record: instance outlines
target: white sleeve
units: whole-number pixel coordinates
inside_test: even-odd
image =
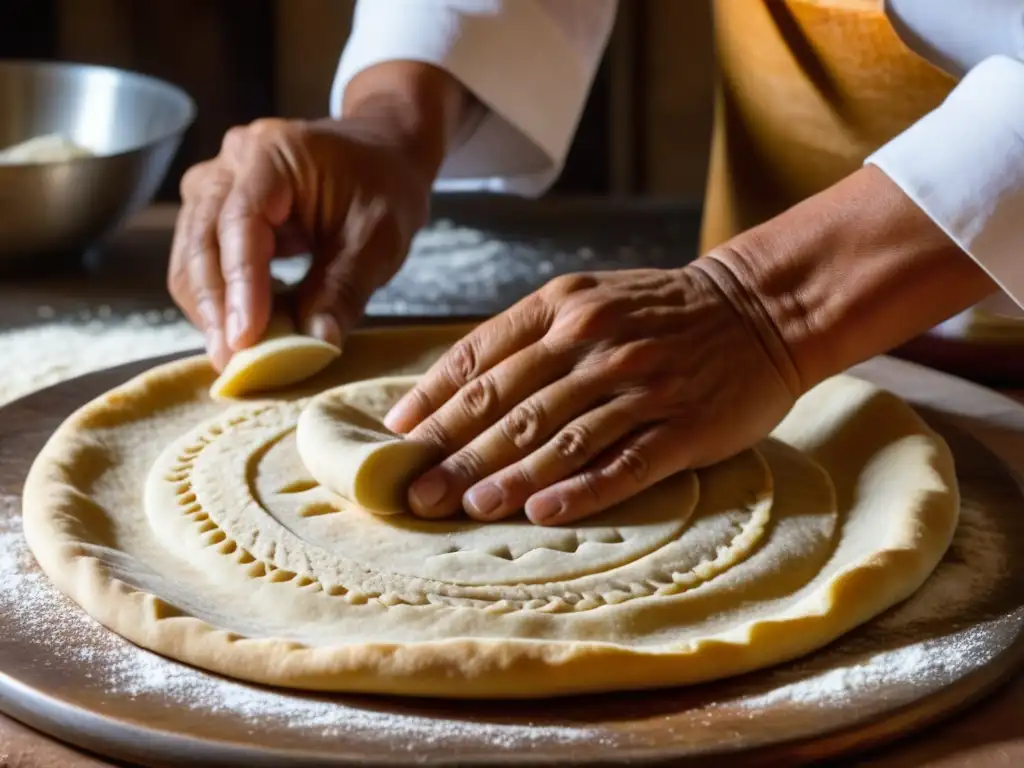
[[[971,256],[1018,305],[1024,308],[1024,61],[1024,0],[887,0],[886,10],[898,33],[911,48],[957,77],[968,72],[943,104],[865,160],[879,167],[967,253]]]
[[[542,194],[561,172],[613,25],[618,0],[358,0],[352,32],[341,58],[331,97],[331,114],[339,115],[346,86],[359,72],[384,61],[405,60],[421,61],[443,68],[459,80],[482,104],[486,113],[467,127],[468,135],[460,136],[447,157],[436,186],[441,191],[497,191],[532,196]]]

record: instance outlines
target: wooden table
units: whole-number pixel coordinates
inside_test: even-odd
[[[174,209],[158,209],[139,218],[115,244],[110,260],[98,264],[87,274],[15,283],[0,284],[0,325],[7,327],[27,325],[37,321],[37,307],[44,304],[60,313],[73,313],[84,306],[107,304],[122,313],[170,308],[170,303],[163,288],[164,261]],[[998,768],[1002,766],[1024,766],[1024,675],[1019,676],[972,710],[936,727],[880,750],[838,763],[848,768],[867,766],[878,768]],[[92,768],[114,764],[68,748],[0,715],[0,768]],[[679,251],[674,258],[686,261],[687,255]],[[1024,392],[1012,393],[1024,402]]]

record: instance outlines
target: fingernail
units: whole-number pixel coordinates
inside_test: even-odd
[[[228,314],[226,324],[226,332],[228,345],[234,350],[237,350],[240,344],[240,338],[243,330],[241,317],[237,311],[231,310]]]
[[[411,499],[415,508],[421,512],[428,512],[440,503],[444,498],[447,492],[448,486],[447,479],[441,470],[433,470],[422,477],[413,484],[410,489]]]
[[[333,345],[340,347],[342,342],[341,333],[337,321],[332,316],[325,314],[315,314],[306,319],[304,323],[303,332],[307,335],[321,340]]]
[[[383,424],[391,431],[397,433],[402,433],[413,417],[413,403],[408,398],[404,397],[390,409],[383,420]]]
[[[552,495],[538,495],[528,499],[525,509],[526,515],[532,522],[540,524],[549,523],[560,515],[563,509],[563,504],[559,497]]]
[[[224,344],[223,335],[219,330],[208,330],[205,335],[205,340],[208,356],[216,369],[222,370],[228,361],[230,356]]]
[[[498,487],[490,483],[486,483],[475,487],[466,493],[463,504],[467,507],[467,512],[473,516],[488,517],[498,510],[503,500],[503,495]]]

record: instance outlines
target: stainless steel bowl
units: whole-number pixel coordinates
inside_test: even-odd
[[[51,253],[86,252],[128,216],[150,202],[165,175],[185,131],[195,119],[196,107],[190,96],[175,86],[153,78],[108,67],[63,63],[0,61],[0,149],[43,135],[59,133],[96,154],[92,157],[29,165],[0,165],[0,265],[19,263]]]

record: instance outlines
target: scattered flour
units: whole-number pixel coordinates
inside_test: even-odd
[[[28,550],[17,514],[0,515],[0,626],[16,628],[19,645],[35,647],[34,655],[55,671],[88,669],[85,675],[116,712],[123,713],[132,701],[144,701],[204,719],[225,717],[242,721],[250,734],[302,734],[321,742],[335,737],[408,748],[481,749],[516,752],[535,746],[572,748],[572,744],[603,742],[613,747],[623,735],[602,730],[599,726],[486,722],[389,711],[350,703],[252,686],[211,675],[141,649],[101,627],[49,584]],[[863,641],[836,647],[757,677],[755,681],[724,685],[725,696],[707,702],[690,714],[714,718],[729,710],[731,717],[753,716],[780,707],[839,713],[898,697],[902,703],[947,684],[990,659],[1000,646],[992,642],[1000,622],[1024,623],[1024,609],[1020,614],[980,623],[925,640],[915,639],[907,625],[874,631],[866,648]]]
[[[373,743],[401,744],[412,750],[427,745],[519,751],[536,744],[599,742],[603,735],[598,730],[579,726],[508,724],[398,713],[374,709],[372,702],[362,707],[328,699],[260,688],[214,676],[145,651],[101,627],[53,587],[37,567],[20,529],[20,516],[0,514],[0,626],[15,629],[20,647],[37,650],[46,667],[58,670],[90,670],[85,674],[107,702],[122,700],[110,710],[123,714],[128,702],[142,700],[205,718],[229,715],[244,721],[251,734],[306,732],[319,740],[343,735]]]
[[[202,336],[176,313],[167,316],[157,311],[113,320],[109,307],[100,307],[95,319],[90,317],[87,322],[50,322],[0,333],[0,358],[3,362],[3,371],[0,377],[0,405],[37,389],[96,370],[115,366],[136,360],[202,347]],[[44,306],[39,309],[41,319],[52,320],[55,315],[53,308]]]
[[[538,745],[591,743],[616,739],[600,728],[577,725],[531,725],[438,718],[412,713],[399,713],[327,699],[264,689],[220,678],[146,652],[99,626],[53,587],[37,567],[20,530],[20,516],[0,509],[0,627],[14,627],[21,643],[36,647],[44,664],[57,670],[85,669],[90,683],[111,700],[144,700],[198,716],[240,718],[252,734],[309,733],[324,739],[339,735],[378,743],[384,733],[389,744],[406,744],[410,750],[427,745],[457,748],[468,745],[512,752]],[[907,639],[864,649],[830,650],[759,677],[754,687],[737,685],[736,695],[704,706],[705,715],[725,706],[754,714],[779,706],[841,709],[859,700],[901,691],[903,695],[954,680],[987,658],[996,626],[980,622],[936,640],[915,640],[915,626],[961,617],[999,585],[1008,565],[1007,545],[992,522],[976,509],[965,508],[951,552],[918,595],[874,622],[873,636]],[[107,306],[82,314],[77,323],[59,322],[52,307],[39,307],[40,326],[0,333],[0,359],[5,361],[0,383],[0,404],[73,376],[135,360],[200,347],[202,337],[173,310],[117,318]],[[441,227],[450,246],[452,235],[461,238],[462,266],[493,259],[492,246],[477,234]],[[429,234],[421,239],[421,247],[441,247]],[[1024,616],[1004,618],[1024,624]]]
[[[798,663],[768,675],[768,682],[775,685],[763,693],[747,696],[738,701],[743,708],[754,711],[764,711],[780,705],[808,706],[818,710],[826,708],[854,707],[861,703],[895,695],[911,700],[923,693],[936,690],[953,682],[990,659],[999,647],[991,642],[998,625],[998,621],[980,623],[942,638],[913,642],[895,649],[874,653],[862,658],[852,657],[825,671],[804,669],[812,662],[816,668],[824,666],[820,658],[808,663]],[[1016,623],[1024,624],[1024,616],[1017,616]]]

